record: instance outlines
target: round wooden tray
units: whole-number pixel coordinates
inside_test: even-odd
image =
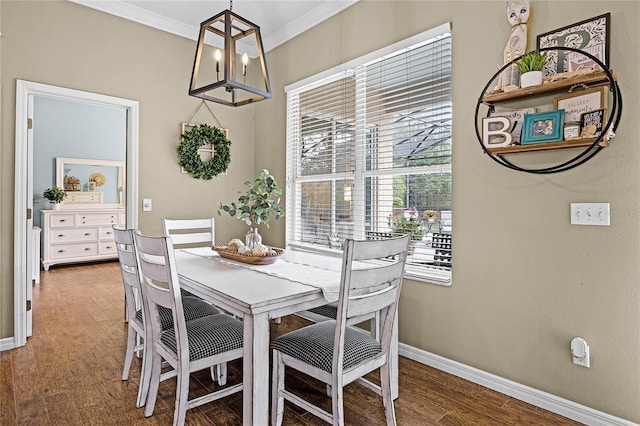
[[[237,261],[244,263],[255,265],[265,265],[274,263],[277,259],[279,257],[283,254],[285,250],[280,248],[272,247],[270,248],[277,253],[274,255],[267,255],[263,256],[249,255],[238,254],[237,252],[233,252],[229,251],[226,247],[216,246],[212,246],[212,250],[216,251],[221,257]]]

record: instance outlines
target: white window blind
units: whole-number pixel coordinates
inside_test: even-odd
[[[411,251],[407,265],[407,276],[443,283],[450,283],[451,253],[439,245],[442,237],[450,247],[451,221],[451,147],[452,143],[451,40],[450,28],[448,24],[339,67],[287,90],[287,245],[314,250],[339,250],[345,238],[381,238],[404,233],[412,233]],[[432,221],[427,216],[428,211],[436,211]]]

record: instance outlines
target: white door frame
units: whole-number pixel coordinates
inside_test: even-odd
[[[126,135],[127,139],[126,147],[126,226],[137,229],[139,118],[139,105],[138,101],[70,89],[22,80],[17,80],[16,89],[15,159],[14,262],[14,335],[13,342],[3,346],[2,350],[25,345],[27,336],[27,286],[32,286],[32,275],[30,262],[31,232],[27,227],[31,220],[27,220],[27,209],[33,210],[33,199],[28,193],[29,183],[32,178],[32,165],[29,160],[33,146],[29,147],[32,130],[28,129],[29,103],[34,95],[45,96],[126,109],[127,125]]]

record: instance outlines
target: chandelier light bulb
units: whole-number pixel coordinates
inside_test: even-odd
[[[221,51],[218,49],[217,48],[214,55],[216,63],[216,72],[219,72],[221,58],[222,56]]]
[[[243,76],[246,76],[246,73],[248,61],[249,60],[248,57],[247,53],[245,52],[242,57],[243,69]]]

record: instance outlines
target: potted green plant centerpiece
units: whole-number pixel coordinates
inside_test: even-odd
[[[516,63],[520,72],[521,88],[525,88],[542,84],[542,71],[547,59],[547,52],[540,52],[536,50],[525,54]]]
[[[43,197],[49,201],[53,210],[58,210],[60,207],[60,203],[65,199],[67,195],[65,191],[61,188],[56,186],[52,186],[52,187],[45,189],[43,193]]]
[[[232,217],[236,217],[244,222],[251,227],[245,237],[245,243],[248,248],[252,250],[255,245],[261,244],[262,240],[257,227],[259,225],[264,224],[269,228],[269,221],[273,215],[277,220],[285,215],[284,211],[280,204],[280,198],[282,191],[273,175],[265,168],[258,177],[252,182],[248,181],[244,183],[249,189],[238,198],[238,202],[233,202],[229,205],[225,205],[218,203],[219,206],[218,215],[221,215],[221,210],[227,213]]]

